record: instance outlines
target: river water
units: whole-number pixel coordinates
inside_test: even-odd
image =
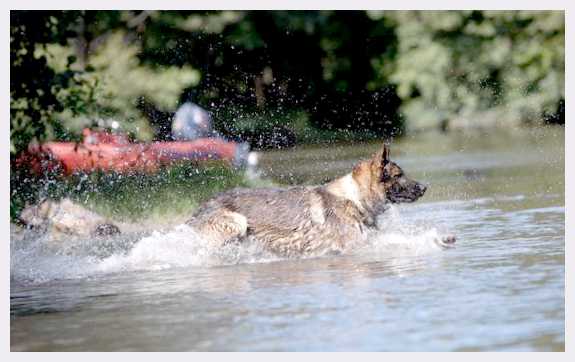
[[[391,157],[411,176],[430,185],[426,195],[414,204],[394,206],[379,220],[383,230],[371,236],[365,247],[349,255],[286,260],[268,254],[253,243],[214,250],[185,226],[111,241],[81,240],[76,253],[61,253],[41,246],[40,237],[11,232],[11,351],[98,351],[102,350],[225,351],[564,351],[565,306],[564,302],[565,238],[564,132],[560,127],[510,133],[421,135],[394,142]],[[357,144],[307,147],[263,153],[261,162],[263,176],[288,184],[317,184],[349,171],[355,160],[369,156],[379,145]],[[442,249],[434,241],[450,233],[457,235],[456,248]]]

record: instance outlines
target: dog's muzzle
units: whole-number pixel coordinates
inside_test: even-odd
[[[425,194],[426,189],[428,188],[424,185],[414,181],[410,181],[409,183],[405,183],[403,186],[399,186],[393,187],[389,192],[387,198],[390,202],[395,203],[410,203],[415,201]]]
[[[424,184],[417,183],[414,188],[416,193],[418,194],[418,198],[419,197],[423,196],[427,189],[427,186],[423,185]]]

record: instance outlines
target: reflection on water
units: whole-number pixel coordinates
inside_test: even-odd
[[[12,234],[11,277],[11,350],[374,350],[379,351],[448,350],[564,350],[564,133],[555,128],[511,135],[487,136],[425,136],[403,140],[392,148],[392,157],[414,178],[432,184],[425,197],[418,203],[395,207],[380,220],[383,231],[371,237],[367,246],[346,256],[280,260],[251,245],[219,250],[210,249],[186,227],[120,241],[106,248],[91,241],[79,241],[74,253],[56,253],[35,246],[38,240]],[[372,153],[378,145],[307,148],[264,154],[263,161],[267,175],[287,182],[314,183],[348,171],[353,162]],[[458,236],[457,248],[442,250],[433,240],[450,232]]]

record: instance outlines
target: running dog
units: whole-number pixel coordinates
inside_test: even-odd
[[[271,251],[284,256],[295,256],[322,253],[340,253],[366,240],[368,231],[376,228],[376,218],[385,211],[390,203],[403,203],[414,202],[426,192],[426,186],[407,177],[399,166],[391,160],[389,146],[385,144],[371,159],[359,162],[351,172],[326,184],[318,186],[300,186],[284,188],[236,189],[222,193],[202,204],[187,223],[193,227],[203,236],[221,245],[231,242],[240,242],[246,237],[253,237]],[[445,244],[455,243],[455,238],[450,236],[441,241]]]

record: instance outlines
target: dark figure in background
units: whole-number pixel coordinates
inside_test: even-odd
[[[178,108],[174,116],[172,123],[171,131],[173,139],[179,141],[185,141],[208,137],[216,137],[220,136],[213,130],[213,123],[211,115],[206,110],[191,102],[186,102]]]
[[[207,137],[221,137],[213,128],[213,121],[209,112],[197,105],[189,101],[184,103],[178,108],[176,112],[165,112],[158,109],[154,104],[142,97],[138,102],[138,107],[142,113],[146,115],[155,131],[155,140],[164,141],[184,141]]]

